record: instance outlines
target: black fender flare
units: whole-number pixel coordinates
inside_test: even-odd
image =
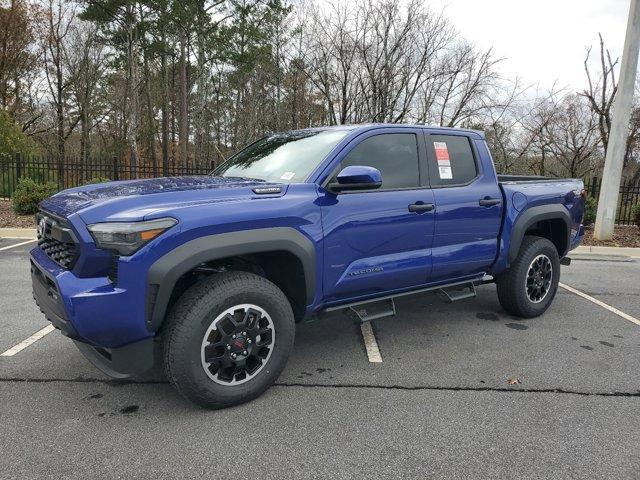
[[[147,327],[152,331],[157,331],[163,322],[174,287],[180,277],[194,268],[203,263],[228,257],[273,251],[286,251],[296,256],[301,262],[305,277],[307,304],[313,302],[316,285],[316,250],[310,239],[292,227],[274,227],[269,228],[223,233],[200,237],[185,243],[166,254],[152,264],[147,275],[146,314]]]
[[[528,228],[540,221],[558,219],[562,220],[566,226],[566,244],[563,250],[558,252],[561,258],[567,253],[571,239],[571,225],[572,223],[570,214],[564,206],[560,204],[553,204],[551,205],[543,205],[529,208],[518,217],[511,231],[511,240],[509,248],[509,263],[511,263],[516,259],[525,234]]]

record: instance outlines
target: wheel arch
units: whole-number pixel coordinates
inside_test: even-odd
[[[530,234],[534,234],[549,239],[556,247],[561,258],[568,252],[571,238],[571,218],[569,213],[563,205],[557,204],[532,207],[528,209],[518,217],[511,231],[511,239],[509,247],[509,263],[511,263],[516,259],[525,235]]]
[[[304,277],[304,292],[307,305],[312,303],[315,295],[316,281],[316,257],[314,245],[305,235],[290,227],[275,227],[270,228],[224,233],[200,237],[185,243],[165,255],[152,264],[147,275],[147,286],[145,307],[146,323],[150,331],[157,331],[161,326],[168,310],[174,289],[178,281],[186,274],[202,264],[226,258],[275,252],[284,252],[299,260]]]

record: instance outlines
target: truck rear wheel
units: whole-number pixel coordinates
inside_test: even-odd
[[[525,236],[517,257],[510,267],[508,271],[496,279],[498,298],[502,307],[509,313],[524,318],[530,318],[540,316],[547,310],[556,294],[560,273],[560,265],[558,253],[554,244],[545,238],[534,236]]]
[[[169,381],[184,397],[206,408],[222,408],[247,402],[257,397],[273,384],[283,369],[293,345],[295,333],[294,315],[286,297],[278,287],[263,277],[248,272],[228,272],[214,275],[188,289],[177,302],[169,315],[164,347],[164,367]]]

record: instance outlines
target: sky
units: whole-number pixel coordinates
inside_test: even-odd
[[[544,90],[554,86],[572,91],[582,90],[586,83],[583,63],[588,46],[593,45],[592,59],[599,60],[598,32],[602,33],[605,43],[613,58],[621,57],[624,40],[629,4],[629,0],[538,0],[534,1],[514,0],[425,0],[436,11],[442,10],[464,37],[485,48],[493,47],[497,55],[506,58],[500,71],[507,78],[520,77],[526,85],[537,86]]]

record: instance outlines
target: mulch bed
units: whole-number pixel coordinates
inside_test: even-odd
[[[616,226],[614,230],[613,239],[604,241],[593,239],[593,226],[588,227],[586,230],[582,245],[593,246],[625,247],[640,247],[640,228],[634,225]]]
[[[10,200],[0,200],[0,228],[35,228],[35,221],[33,215],[17,215],[13,212]]]

